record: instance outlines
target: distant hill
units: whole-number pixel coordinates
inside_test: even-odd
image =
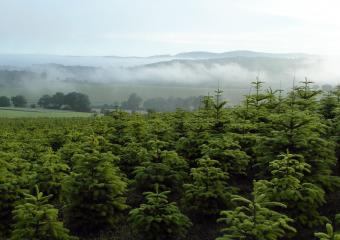
[[[271,53],[256,52],[244,50],[240,50],[238,51],[233,51],[221,53],[202,52],[200,51],[194,52],[180,53],[176,55],[172,56],[172,57],[177,58],[181,58],[202,59],[215,59],[220,58],[239,57],[261,57],[282,58],[320,58],[324,56],[318,55],[307,54],[301,53],[289,53],[285,54]]]

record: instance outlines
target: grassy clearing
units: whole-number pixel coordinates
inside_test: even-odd
[[[140,96],[145,100],[152,98],[159,97],[167,98],[171,96],[185,98],[192,96],[207,95],[210,91],[210,95],[215,95],[215,88],[189,88],[171,87],[151,86],[133,85],[107,84],[83,84],[75,83],[51,82],[50,84],[43,86],[34,86],[26,88],[22,87],[0,87],[0,96],[6,96],[10,97],[20,94],[26,97],[29,103],[36,103],[42,95],[47,94],[52,95],[58,92],[62,92],[66,94],[74,91],[83,93],[89,95],[90,100],[94,105],[97,104],[99,105],[105,103],[110,104],[127,100],[130,94],[135,93]],[[243,100],[243,95],[248,94],[250,89],[221,89],[223,92],[222,97],[233,105],[237,104]]]
[[[22,108],[8,108],[0,107],[0,118],[8,118],[35,117],[33,118],[40,117],[91,117],[91,113],[76,112],[59,110],[42,109]]]

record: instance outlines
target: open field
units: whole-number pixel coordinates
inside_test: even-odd
[[[26,97],[28,104],[37,102],[42,95],[47,94],[52,95],[58,92],[62,92],[66,94],[74,91],[83,93],[88,95],[93,106],[94,105],[100,105],[105,103],[110,104],[127,100],[130,94],[135,93],[140,96],[144,101],[151,98],[160,97],[167,98],[171,96],[185,98],[192,96],[207,95],[210,91],[210,95],[215,95],[215,89],[211,88],[192,88],[170,87],[152,86],[132,85],[106,84],[89,84],[91,83],[84,84],[60,82],[52,82],[48,85],[27,87],[28,88],[20,87],[0,87],[0,96],[6,96],[10,97],[20,94]],[[244,95],[249,93],[249,89],[222,89],[223,93],[222,95],[224,99],[230,102],[230,104],[235,105],[242,101]]]
[[[16,108],[0,107],[0,118],[11,118],[32,117],[91,117],[91,113],[78,112],[68,111],[58,110],[46,109],[34,108],[36,109],[30,108]]]

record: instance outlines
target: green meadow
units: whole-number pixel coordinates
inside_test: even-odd
[[[85,83],[87,84],[60,82],[51,82],[47,85],[39,86],[35,85],[27,88],[21,87],[0,87],[0,96],[9,96],[7,97],[15,96],[19,94],[25,96],[29,104],[38,102],[40,97],[45,94],[52,95],[58,92],[62,92],[66,94],[73,91],[83,93],[88,95],[92,104],[95,105],[100,105],[105,103],[110,104],[127,100],[130,94],[135,93],[140,96],[144,101],[151,98],[162,97],[167,99],[169,96],[185,98],[192,96],[207,95],[215,95],[215,88],[200,88],[178,87],[147,86],[141,85],[102,84],[97,84]],[[232,105],[239,104],[243,99],[243,95],[248,94],[250,89],[220,89],[223,91],[222,95],[224,100],[228,101]]]
[[[35,108],[37,109],[29,108],[10,108],[0,107],[0,118],[19,118],[23,117],[27,118],[46,117],[91,117],[91,113],[75,112],[71,111],[57,110],[43,109]]]

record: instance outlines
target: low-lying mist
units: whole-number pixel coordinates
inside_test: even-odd
[[[311,85],[317,85],[321,86],[325,84],[338,85],[339,74],[338,66],[340,62],[339,58],[317,59],[298,58],[292,59],[260,57],[232,57],[221,59],[189,60],[175,60],[152,63],[139,66],[121,67],[114,66],[109,67],[51,64],[35,64],[23,69],[36,73],[39,78],[28,80],[24,78],[19,79],[15,83],[23,88],[22,92],[32,93],[36,96],[41,93],[51,94],[60,91],[66,94],[72,91],[88,93],[92,102],[103,102],[112,103],[116,101],[125,101],[132,92],[138,92],[144,99],[161,96],[166,98],[170,96],[187,97],[197,95],[206,95],[209,91],[212,95],[218,87],[229,94],[234,92],[242,95],[236,99],[227,99],[234,103],[242,99],[243,95],[249,93],[251,82],[256,81],[256,76],[263,83],[263,88],[282,89],[286,92],[291,91],[295,75],[295,87],[307,77],[308,81],[315,82]],[[93,84],[98,85],[106,85],[97,89],[102,90],[94,90]],[[162,87],[162,91],[157,93],[157,87]],[[7,85],[0,79],[2,86]],[[36,101],[36,97],[31,97],[32,101]],[[172,86],[172,90],[165,89]],[[91,97],[94,91],[98,92]],[[117,88],[118,85],[124,87]]]
[[[150,64],[134,67],[110,67],[104,68],[76,66],[66,66],[53,64],[33,65],[30,69],[37,72],[46,72],[47,76],[47,81],[59,81],[88,82],[105,84],[106,83],[113,83],[133,85],[145,85],[175,87],[200,87],[217,88],[218,84],[222,88],[249,88],[258,75],[260,81],[265,82],[264,87],[270,86],[273,88],[279,88],[280,84],[283,89],[292,87],[294,75],[297,83],[300,81],[304,81],[305,77],[319,85],[327,84],[334,85],[338,84],[338,79],[340,74],[338,69],[339,59],[305,59],[259,58],[254,58],[236,57],[236,58],[201,60],[175,60]]]

